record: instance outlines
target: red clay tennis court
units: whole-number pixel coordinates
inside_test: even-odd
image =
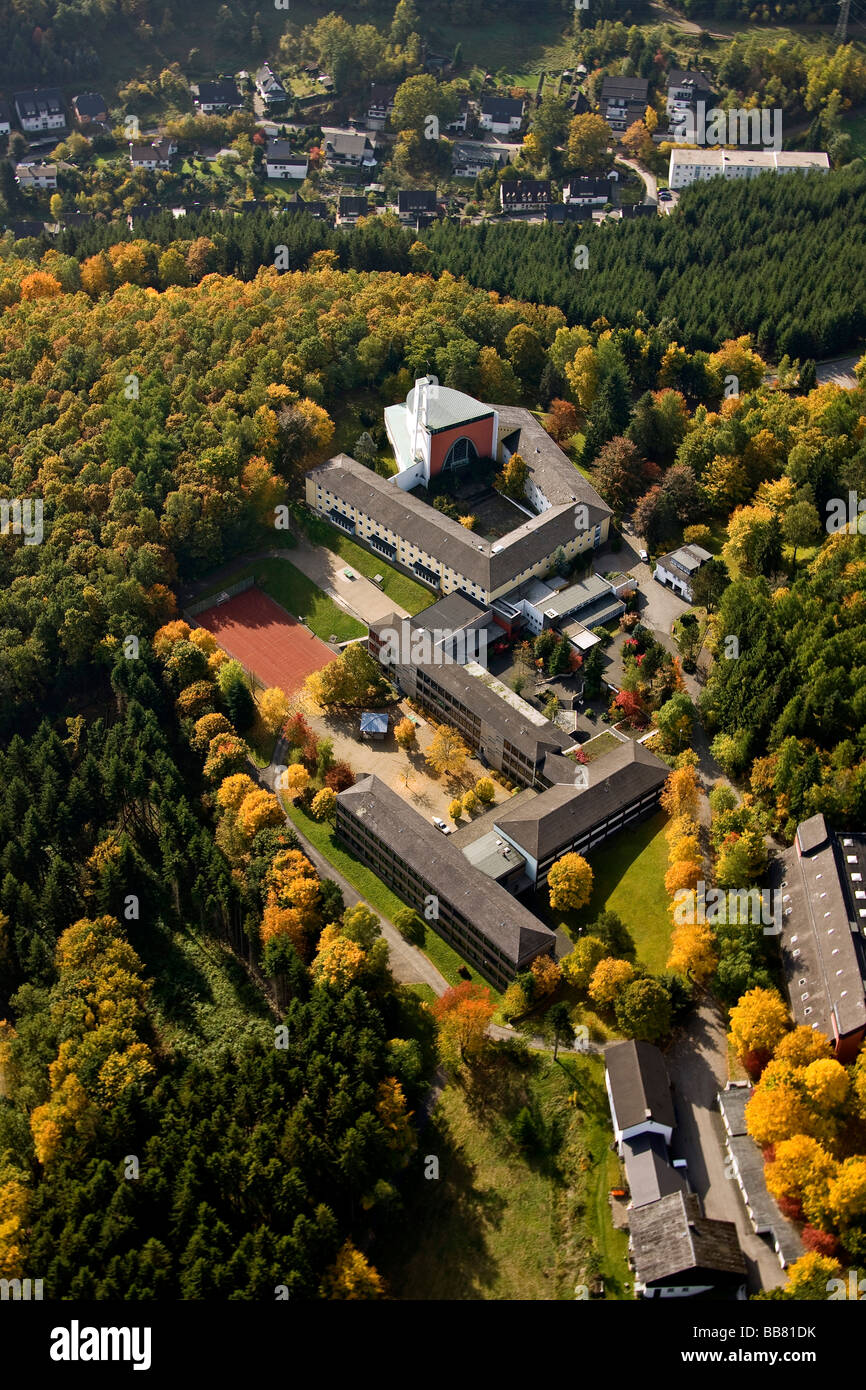
[[[257,587],[252,587],[198,614],[194,621],[214,634],[221,647],[257,676],[266,687],[280,686],[288,696],[299,690],[307,675],[334,659],[334,652]]]

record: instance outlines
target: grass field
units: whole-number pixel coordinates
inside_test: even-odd
[[[336,840],[331,824],[316,821],[297,806],[283,798],[284,808],[290,819],[315,847],[357,890],[372,908],[390,920],[405,904],[380,881],[375,874]],[[500,995],[486,980],[428,925],[426,929],[423,952],[452,986],[462,984],[463,978],[459,973],[461,965],[469,970],[472,980],[489,988],[493,1001],[499,1003]]]
[[[251,563],[232,576],[231,584],[254,575],[259,587],[293,616],[302,619],[315,635],[327,642],[333,634],[339,642],[366,635],[366,626],[341,608],[286,559],[269,558]],[[218,594],[226,586],[224,581],[204,591],[201,598]]]
[[[318,517],[305,513],[299,519],[309,539],[314,543],[326,547],[367,578],[371,579],[378,574],[383,576],[382,589],[394,603],[405,609],[412,616],[436,601],[435,593],[392,567],[383,559],[371,553]]]
[[[501,1047],[473,1073],[446,1086],[424,1136],[424,1151],[438,1155],[442,1181],[425,1181],[420,1162],[407,1186],[405,1206],[398,1223],[378,1241],[372,1256],[395,1299],[573,1301],[577,1283],[589,1284],[597,1273],[604,1277],[606,1298],[627,1298],[626,1236],[612,1228],[607,1200],[608,1188],[619,1178],[618,1165],[609,1150],[610,1132],[600,1058],[569,1059],[562,1065],[539,1053],[523,1057]],[[523,1105],[540,1119],[544,1138],[534,1151],[521,1150],[514,1136],[514,1118]],[[407,1225],[414,1232],[411,1244],[403,1238]]]
[[[665,814],[660,813],[624,832],[607,846],[592,852],[589,857],[594,877],[592,898],[586,908],[572,912],[554,912],[549,908],[546,891],[538,895],[533,910],[553,927],[561,926],[574,938],[579,928],[587,926],[605,909],[615,911],[632,933],[639,960],[652,972],[663,971],[668,955],[671,926],[668,908],[669,898],[664,887],[664,877],[668,866],[667,847],[663,832],[666,821]]]

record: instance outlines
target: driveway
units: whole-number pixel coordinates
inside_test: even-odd
[[[689,1184],[701,1197],[707,1217],[735,1222],[747,1265],[749,1294],[764,1288],[781,1287],[785,1282],[785,1277],[774,1251],[752,1228],[736,1180],[728,1174],[721,1117],[715,1107],[715,1096],[728,1079],[726,1034],[720,1010],[714,1003],[704,1000],[666,1057],[677,1109],[677,1122],[671,1146],[674,1156],[686,1159]]]
[[[395,612],[400,618],[410,616],[371,581],[362,575],[332,551],[324,547],[315,547],[303,538],[298,536],[296,547],[283,555],[338,604],[368,625]],[[350,580],[344,574],[348,567],[355,577]],[[436,599],[431,591],[431,603]]]
[[[626,166],[640,177],[645,187],[644,203],[657,203],[658,189],[656,176],[642,167],[636,160],[618,155],[615,162]]]
[[[816,379],[818,384],[832,383],[845,389],[853,389],[859,385],[857,378],[854,373],[854,368],[861,357],[861,352],[818,363],[816,369]]]

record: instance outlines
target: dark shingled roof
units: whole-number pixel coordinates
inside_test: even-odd
[[[668,767],[642,745],[628,739],[609,753],[585,766],[588,784],[584,789],[559,783],[544,791],[528,806],[509,811],[506,806],[497,821],[498,826],[531,858],[541,860],[579,837],[584,832],[632,800],[662,785],[668,776]]]
[[[623,1155],[630,1194],[633,1209],[642,1206],[671,1194],[688,1190],[684,1180],[669,1161],[666,1143],[660,1134],[645,1134],[623,1141]]]
[[[699,1199],[693,1194],[679,1191],[631,1211],[629,1220],[635,1275],[644,1286],[667,1281],[683,1283],[692,1270],[700,1275],[694,1282],[737,1284],[745,1281],[746,1266],[734,1223],[709,1219],[701,1214]],[[700,1278],[702,1273],[721,1278]]]
[[[412,870],[418,873],[440,899],[465,916],[502,952],[519,967],[554,942],[554,934],[503,888],[470,865],[464,854],[385,783],[369,774],[338,795],[338,802],[344,810],[367,826],[374,835],[390,847],[399,846],[400,859]]]
[[[615,1115],[617,1129],[624,1131],[649,1120],[671,1129],[675,1126],[675,1116],[668,1075],[663,1056],[656,1046],[642,1041],[629,1040],[606,1046],[604,1053],[605,1062]]]
[[[481,719],[483,724],[498,731],[535,765],[542,763],[549,751],[574,747],[570,736],[546,719],[536,724],[489,686],[481,676],[474,674],[453,659],[446,650],[440,649],[439,659],[433,662],[412,662],[414,669],[426,673],[439,688],[449,693]],[[378,636],[384,631],[397,630],[401,640],[411,646],[411,633],[416,624],[414,619],[400,619],[395,613],[370,623],[370,631]]]

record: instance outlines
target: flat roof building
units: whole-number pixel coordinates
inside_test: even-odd
[[[816,815],[798,825],[794,846],[783,855],[781,951],[788,995],[795,1022],[818,1029],[829,1038],[840,1061],[847,1062],[857,1055],[866,1033],[866,1005],[864,932],[866,928],[866,837],[852,832],[839,835],[830,830],[823,815]]]

